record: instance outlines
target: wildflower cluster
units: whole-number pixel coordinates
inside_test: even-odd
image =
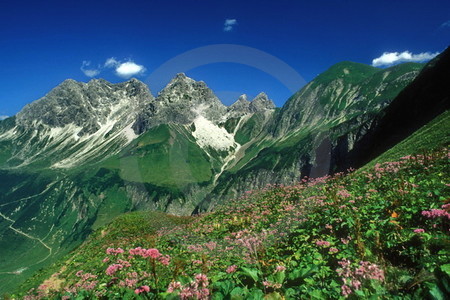
[[[67,279],[63,287],[53,292],[44,286],[30,293],[29,297],[74,296],[86,293],[92,298],[104,298],[128,295],[144,298],[197,299],[263,299],[301,299],[313,297],[317,299],[336,299],[341,297],[382,298],[394,294],[398,297],[410,298],[411,294],[424,298],[443,287],[450,279],[448,262],[449,224],[450,171],[448,149],[429,154],[405,157],[395,162],[377,164],[371,171],[358,171],[313,179],[305,177],[296,185],[271,185],[259,191],[251,191],[239,198],[216,208],[214,212],[189,218],[186,222],[160,228],[144,239],[142,229],[131,236],[122,233],[95,240],[96,244],[77,261],[77,269],[69,269],[63,274]],[[415,281],[423,272],[431,275],[419,282]],[[82,264],[86,257],[90,264]],[[108,228],[114,232],[114,223]],[[74,275],[80,268],[91,273],[81,271]]]
[[[341,287],[342,295],[346,297],[350,295],[353,291],[360,290],[364,281],[367,280],[371,280],[384,281],[384,271],[380,269],[378,265],[365,261],[360,261],[359,266],[352,268],[351,262],[345,258],[337,263],[342,267],[337,270],[338,275],[341,276],[342,280],[344,283]]]

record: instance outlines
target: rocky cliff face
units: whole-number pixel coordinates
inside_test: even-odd
[[[141,109],[149,102],[153,100],[153,97],[145,84],[135,79],[123,83],[113,84],[101,79],[95,79],[86,84],[69,79],[60,84],[44,97],[24,107],[22,111],[17,114],[17,125],[27,128],[46,125],[52,128],[61,128],[72,124],[81,129],[76,135],[80,137],[97,132],[101,127],[109,122],[115,122],[115,126],[122,127],[126,122],[127,126]]]
[[[114,84],[109,83],[104,80],[93,80],[88,83],[83,83],[72,80],[67,80],[55,88],[44,97],[24,107],[22,111],[18,113],[14,120],[15,124],[7,131],[0,135],[0,142],[14,145],[9,153],[9,157],[4,167],[21,167],[39,164],[41,167],[64,168],[69,168],[110,155],[119,151],[136,137],[131,127],[135,123],[138,113],[146,106],[153,101],[153,97],[145,84],[137,80],[133,79],[124,83]]]
[[[251,102],[249,108],[251,112],[258,112],[275,109],[275,105],[272,100],[269,99],[267,95],[263,92],[262,92],[256,96]]]
[[[335,65],[320,75],[289,99],[283,107],[272,126],[274,136],[278,137],[302,127],[312,127],[326,122],[332,125],[344,122],[357,115],[379,111],[390,103],[395,96],[417,76],[422,68],[421,64],[405,64],[381,70],[377,68],[361,64],[349,62],[344,62]]]
[[[186,125],[192,123],[198,116],[202,116],[214,123],[218,123],[224,116],[227,109],[222,103],[207,86],[203,81],[198,82],[188,77],[184,74],[180,73],[159,93],[154,102],[149,105],[140,115],[137,122],[133,126],[137,133],[141,133],[150,128],[160,124],[165,124],[169,123],[182,124]]]
[[[241,95],[236,102],[227,108],[227,119],[234,118],[239,118],[243,116],[259,112],[269,111],[275,109],[275,105],[272,100],[269,99],[267,95],[263,92],[259,93],[252,101],[248,101],[246,94]]]

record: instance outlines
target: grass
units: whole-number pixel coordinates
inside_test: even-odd
[[[211,165],[206,154],[184,130],[180,127],[165,125],[160,125],[150,130],[141,136],[135,141],[123,152],[105,161],[101,167],[120,170],[120,177],[127,181],[149,183],[164,187],[181,188],[191,183],[196,183],[209,181],[212,176]]]
[[[410,136],[382,154],[378,157],[369,163],[362,169],[365,170],[372,168],[375,164],[390,161],[400,157],[408,155],[411,153],[427,152],[429,148],[434,149],[439,147],[448,146],[450,143],[450,111],[446,111],[424,126],[415,132]]]
[[[214,299],[317,299],[362,298],[418,299],[424,298],[441,299],[449,292],[450,268],[448,258],[450,254],[449,219],[450,175],[449,148],[441,148],[375,166],[364,171],[303,181],[295,186],[269,186],[263,190],[249,192],[245,196],[224,205],[212,213],[195,217],[180,219],[160,213],[134,213],[121,216],[111,224],[100,229],[77,251],[69,259],[54,266],[46,275],[62,282],[67,291],[55,290],[42,286],[32,293],[37,297],[61,295],[83,298],[174,299],[190,299],[188,294],[195,295],[192,299],[206,299],[208,293]],[[156,248],[148,258],[137,246],[147,249]],[[27,284],[36,286],[46,276],[39,276]],[[139,254],[128,255],[129,249]]]

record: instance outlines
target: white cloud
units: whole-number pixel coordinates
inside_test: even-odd
[[[236,26],[238,24],[236,19],[226,19],[224,23],[224,28],[222,29],[226,32],[232,31],[235,25]]]
[[[437,56],[439,52],[434,53],[426,52],[417,54],[413,54],[409,51],[405,51],[400,53],[398,52],[386,52],[379,57],[372,60],[372,66],[377,67],[384,66],[388,66],[404,62],[422,62],[430,60]]]
[[[440,25],[440,28],[450,28],[450,20],[449,20],[445,22]]]
[[[139,75],[145,72],[145,67],[141,65],[139,65],[131,61],[121,63],[117,66],[115,70],[117,75],[124,78],[128,78],[133,76],[135,75]]]
[[[110,58],[109,58],[105,61],[104,66],[104,67],[108,68],[112,67],[116,67],[121,63],[118,61],[113,57],[112,57]]]
[[[5,119],[9,117],[10,116],[4,115],[0,115],[0,121]]]
[[[80,68],[83,73],[88,77],[94,77],[101,73],[99,69],[88,69],[87,66],[88,68],[91,64],[91,62],[89,61],[84,61],[83,60],[82,65]]]
[[[114,69],[116,75],[123,78],[129,78],[136,75],[140,75],[144,73],[146,69],[143,65],[139,65],[134,62],[130,60],[126,61],[127,62],[122,62],[114,57],[109,57],[105,62],[102,67],[100,64],[97,68],[89,68],[92,62],[88,61],[83,61],[81,68],[80,68],[85,75],[89,77],[94,77],[101,73],[105,69]]]

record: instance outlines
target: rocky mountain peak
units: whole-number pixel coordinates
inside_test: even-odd
[[[68,79],[53,89],[44,97],[25,106],[17,115],[17,123],[23,127],[31,127],[35,124],[40,124],[52,127],[63,127],[67,125],[72,124],[83,129],[79,133],[80,136],[95,132],[104,124],[108,122],[124,122],[128,120],[148,102],[154,98],[145,84],[135,79],[116,84],[110,83],[102,79],[95,79],[85,83]]]
[[[227,114],[228,118],[235,118],[240,117],[244,115],[276,108],[274,104],[268,97],[264,92],[259,93],[252,101],[248,101],[246,94],[241,95],[236,102],[227,108],[228,113]]]
[[[250,103],[247,98],[247,94],[242,94],[238,99],[238,100],[227,108],[227,114],[228,118],[234,118],[243,116],[243,115],[251,113],[250,107]]]
[[[214,98],[218,100],[217,98],[204,82],[200,81],[196,81],[193,79],[188,77],[183,73],[178,73],[169,83],[168,85],[159,92],[157,99],[158,102],[162,102],[169,103],[183,101],[190,101],[194,99],[200,100],[201,99],[212,99]]]
[[[248,102],[247,96],[246,94],[242,94],[238,99],[237,102],[244,102],[244,103]]]
[[[159,124],[167,123],[186,124],[191,124],[200,114],[207,119],[215,123],[219,122],[226,113],[226,108],[209,87],[202,81],[197,81],[188,77],[183,73],[179,73],[170,81],[168,85],[159,92],[155,102],[151,104],[143,111],[140,114],[137,121],[133,126],[137,134],[141,133],[150,128]]]
[[[251,110],[255,112],[273,109],[276,107],[272,100],[269,99],[266,93],[262,92],[261,92],[251,101],[250,106]]]
[[[195,86],[198,88],[202,87],[203,88],[207,88],[206,84],[202,81],[198,81],[198,82],[191,78],[186,76],[184,73],[179,73],[175,75],[175,76],[167,85],[167,86],[163,88],[159,94],[164,94],[169,92],[173,90],[180,90],[187,89],[191,88]]]

